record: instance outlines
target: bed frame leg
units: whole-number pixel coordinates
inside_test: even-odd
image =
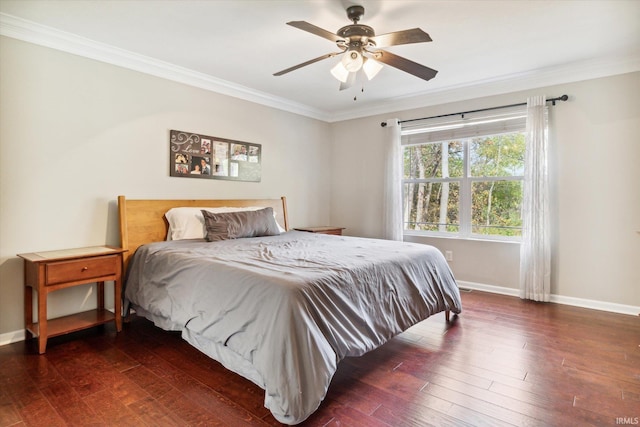
[[[446,322],[449,322],[450,320],[450,310],[446,310],[445,313],[445,318]]]

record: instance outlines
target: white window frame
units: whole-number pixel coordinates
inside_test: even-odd
[[[460,182],[459,215],[460,222],[458,232],[410,230],[405,229],[404,216],[403,211],[403,234],[408,235],[415,235],[435,237],[497,241],[521,242],[521,236],[486,235],[472,232],[471,189],[473,182],[484,182],[523,181],[524,175],[492,177],[478,177],[469,175],[470,167],[470,140],[475,137],[486,137],[511,133],[524,133],[526,129],[526,110],[518,108],[482,116],[454,118],[446,117],[442,119],[416,123],[410,126],[403,126],[401,133],[402,137],[403,154],[405,147],[433,143],[441,143],[455,140],[463,142],[463,175],[459,177],[451,177],[416,179],[402,179],[402,192],[404,201],[404,193],[407,183],[424,183],[431,182],[435,183],[454,182]]]

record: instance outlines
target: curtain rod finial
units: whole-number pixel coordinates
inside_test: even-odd
[[[566,101],[570,98],[566,94],[559,97],[551,99],[552,105],[554,106],[556,105],[556,101]]]

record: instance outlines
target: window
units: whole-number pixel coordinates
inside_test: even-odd
[[[525,124],[523,113],[510,113],[495,117],[426,126],[409,128],[403,127],[403,215],[405,232],[464,237],[473,237],[497,239],[518,239],[521,235],[521,205],[523,190],[525,139]]]

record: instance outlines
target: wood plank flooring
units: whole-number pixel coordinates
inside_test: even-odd
[[[424,321],[365,356],[342,360],[322,406],[302,426],[603,426],[638,424],[640,415],[640,317],[616,314],[553,304],[528,303],[517,298],[472,291],[462,293],[464,312],[447,325],[443,313]],[[85,425],[148,426],[198,426],[279,425],[263,406],[264,392],[249,381],[228,371],[184,342],[178,333],[163,332],[144,319],[135,319],[118,335],[111,325],[50,339],[46,355],[37,356],[35,340],[0,347],[0,426],[81,426]]]

